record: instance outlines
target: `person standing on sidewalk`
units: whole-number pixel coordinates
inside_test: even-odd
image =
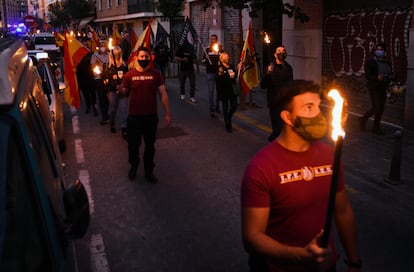
[[[194,53],[192,48],[184,47],[179,47],[176,52],[175,60],[179,62],[179,71],[180,93],[180,99],[183,100],[185,99],[185,87],[186,79],[188,76],[190,83],[190,101],[193,103],[197,103],[197,100],[195,98],[195,84],[194,61]]]
[[[233,66],[229,64],[229,55],[224,52],[220,54],[220,64],[218,68],[217,89],[217,95],[222,104],[223,113],[223,117],[225,124],[226,131],[230,133],[232,132],[232,117],[235,112],[237,108],[237,95],[233,92],[233,87],[236,83],[236,72]]]
[[[115,121],[118,109],[119,109],[120,113],[122,136],[125,140],[127,133],[127,123],[128,99],[126,96],[122,96],[120,92],[123,75],[127,73],[128,68],[122,58],[122,49],[118,46],[114,46],[109,55],[109,63],[105,73],[104,74],[104,81],[108,86],[109,90],[108,94],[109,102],[109,111],[110,129],[111,133],[116,133]]]
[[[320,87],[312,81],[294,80],[287,83],[280,89],[276,103],[283,121],[281,133],[275,140],[257,152],[248,165],[244,173],[241,190],[242,222],[242,236],[245,248],[249,254],[250,271],[325,271],[334,272],[338,256],[334,249],[333,234],[330,233],[328,247],[324,248],[319,245],[325,223],[333,168],[334,152],[332,147],[317,139],[324,138],[328,126],[327,121],[320,110]],[[336,190],[335,207],[333,216],[339,236],[347,256],[345,261],[350,271],[356,272],[360,271],[361,263],[358,247],[356,226],[354,213],[345,189],[342,165],[339,172],[338,186]]]
[[[105,42],[101,42],[100,45],[99,50],[91,56],[91,67],[94,74],[95,87],[95,91],[97,95],[102,118],[100,122],[101,125],[109,124],[109,117],[108,113],[109,103],[107,91],[107,87],[103,81],[103,74],[104,70],[108,64],[109,60],[109,55],[105,46]]]
[[[127,134],[129,161],[131,167],[128,174],[129,180],[134,180],[136,176],[139,163],[139,149],[141,142],[141,138],[143,138],[145,146],[143,158],[144,163],[145,177],[150,183],[155,183],[159,180],[153,173],[154,166],[155,144],[158,121],[157,106],[157,94],[159,94],[165,115],[164,119],[167,125],[171,125],[171,118],[168,95],[165,86],[161,73],[155,69],[149,67],[150,60],[150,51],[145,47],[140,47],[135,58],[139,64],[125,74],[122,83],[122,95],[129,95],[129,113],[127,121]]]
[[[390,79],[392,75],[392,70],[390,62],[386,59],[385,52],[387,47],[385,43],[381,42],[377,44],[375,52],[375,56],[368,61],[365,66],[365,74],[367,81],[367,85],[371,102],[371,108],[366,111],[362,117],[360,117],[360,128],[363,132],[365,129],[366,121],[374,114],[374,120],[372,132],[379,135],[384,135],[384,132],[381,130],[380,125],[381,120],[385,107],[386,97],[387,93],[386,90],[389,85]]]
[[[272,133],[268,137],[269,142],[273,141],[279,134],[281,130],[282,125],[282,121],[279,115],[280,109],[276,108],[275,100],[278,94],[279,89],[287,82],[293,80],[293,70],[290,64],[286,62],[287,54],[286,50],[284,46],[278,46],[274,54],[275,60],[268,66],[264,76],[260,84],[261,88],[267,90],[267,101],[272,129]]]
[[[220,113],[219,106],[219,100],[217,94],[215,94],[216,90],[217,71],[219,64],[219,57],[220,53],[224,52],[221,45],[218,41],[218,36],[214,34],[210,36],[210,46],[206,48],[202,59],[202,63],[206,65],[206,72],[208,91],[208,95],[210,115],[211,119],[215,117],[215,112]]]

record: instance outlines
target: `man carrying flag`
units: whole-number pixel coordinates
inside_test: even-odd
[[[76,76],[76,68],[84,56],[88,55],[88,49],[80,42],[76,38],[65,31],[65,38],[63,43],[64,51],[64,74],[65,82],[68,87],[65,91],[65,102],[70,105],[75,107],[76,109],[80,109],[80,95],[78,90],[78,86]]]
[[[249,25],[244,44],[240,59],[239,68],[238,66],[240,81],[241,88],[244,95],[248,93],[259,84],[258,71],[258,67],[256,59],[257,54],[255,50],[253,33],[252,32],[252,25],[250,21]]]
[[[195,96],[195,84],[194,61],[194,40],[198,37],[196,32],[189,18],[187,16],[184,26],[183,31],[179,38],[178,43],[177,49],[175,53],[175,60],[179,62],[179,71],[180,93],[180,99],[183,100],[185,99],[185,85],[186,79],[188,76],[190,83],[190,101],[193,103],[197,103]]]

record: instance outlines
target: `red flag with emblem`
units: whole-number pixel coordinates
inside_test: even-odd
[[[243,48],[240,59],[241,64],[239,71],[240,80],[241,88],[244,94],[248,93],[259,84],[258,73],[258,67],[256,58],[256,54],[257,54],[255,50],[254,39],[252,31],[252,25],[250,21],[246,36]]]

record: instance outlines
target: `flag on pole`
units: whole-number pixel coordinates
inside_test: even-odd
[[[65,31],[65,38],[63,42],[64,52],[64,77],[67,88],[64,95],[66,103],[78,109],[80,108],[80,96],[77,84],[76,73],[76,68],[77,66],[85,55],[88,54],[88,49],[80,42],[76,38]]]
[[[116,26],[113,26],[112,33],[112,38],[113,42],[112,45],[115,46],[119,46],[121,44],[122,40],[122,38]]]
[[[96,51],[99,44],[99,36],[95,30],[89,25],[89,30],[91,34],[90,41],[90,49],[93,53],[94,52]]]
[[[157,28],[155,40],[154,45],[153,47],[155,48],[163,44],[168,45],[168,39],[169,35],[167,32],[157,20]]]
[[[143,32],[139,37],[136,43],[135,44],[131,54],[128,60],[128,65],[129,69],[135,67],[136,63],[134,60],[134,56],[136,56],[138,48],[142,46],[142,47],[146,47],[151,53],[151,31],[152,33],[151,26],[152,19],[151,17],[149,22],[147,26]],[[150,66],[151,68],[153,65],[153,61],[151,61]],[[150,60],[153,60],[152,56]]]
[[[63,42],[65,38],[62,34],[57,31],[54,32],[55,42],[58,47],[63,47]]]
[[[133,45],[135,45],[136,44],[138,39],[135,31],[131,28],[129,31],[130,44]]]
[[[239,72],[241,88],[244,94],[248,93],[259,84],[258,71],[258,67],[256,58],[256,54],[254,43],[254,39],[252,31],[252,26],[250,21],[246,36],[243,48],[240,59],[241,67]]]
[[[198,38],[198,35],[192,24],[190,18],[186,17],[182,33],[181,34],[178,41],[178,49],[181,49],[194,50],[194,46],[195,42]]]

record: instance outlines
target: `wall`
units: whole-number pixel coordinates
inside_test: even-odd
[[[322,24],[320,19],[322,16],[322,8],[321,10],[322,1],[317,0],[307,1],[289,0],[283,2],[288,2],[292,5],[296,5],[306,14],[310,17],[310,21],[305,23],[298,21],[283,14],[283,25],[282,36],[283,38],[282,43],[286,48],[288,55],[287,61],[292,65],[295,79],[302,79],[313,80],[320,84],[321,82],[322,60]]]

